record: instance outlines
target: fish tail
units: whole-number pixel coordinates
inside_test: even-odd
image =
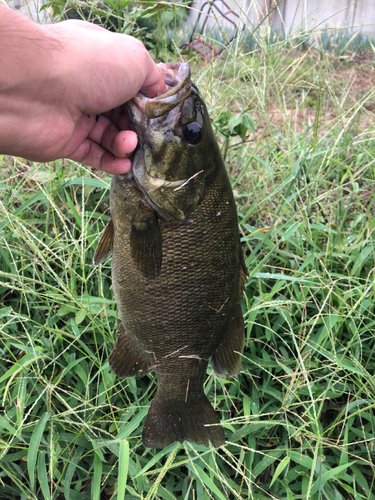
[[[204,394],[199,397],[194,402],[190,401],[186,403],[177,401],[163,401],[157,394],[151,404],[143,431],[142,439],[144,446],[152,448],[163,448],[176,441],[182,442],[186,440],[202,445],[209,446],[209,440],[216,447],[223,445],[225,441],[223,428],[219,424],[219,420],[217,414]]]

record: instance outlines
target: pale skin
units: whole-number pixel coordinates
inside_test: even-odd
[[[39,25],[6,7],[0,6],[0,154],[7,154],[35,161],[46,162],[61,158],[68,158],[113,174],[125,173],[131,169],[130,157],[137,144],[137,135],[129,129],[124,104],[139,92],[151,98],[167,91],[161,70],[154,62],[141,42],[132,37],[110,32],[96,25],[80,21],[69,21],[48,25]]]

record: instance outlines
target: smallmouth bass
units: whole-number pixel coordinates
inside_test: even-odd
[[[239,373],[244,340],[244,323],[240,303],[246,278],[246,273],[240,243],[236,208],[230,183],[202,96],[190,78],[190,66],[182,64],[161,64],[169,91],[151,100],[139,94],[127,104],[131,126],[138,136],[138,144],[133,161],[133,169],[130,174],[113,176],[110,191],[111,219],[103,233],[94,257],[94,264],[99,264],[112,254],[112,285],[121,320],[117,339],[109,358],[110,366],[118,377],[140,376],[153,369],[157,375],[158,387],[144,426],[142,438],[145,447],[162,448],[175,441],[189,440],[198,444],[221,446],[225,440],[217,415],[204,393],[203,387],[209,358],[215,372],[220,376],[235,375]]]

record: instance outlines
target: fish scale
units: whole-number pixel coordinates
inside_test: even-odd
[[[122,322],[115,345],[109,359],[110,366],[118,376],[140,376],[153,369],[158,379],[158,388],[149,410],[143,432],[144,446],[161,448],[176,440],[188,440],[201,444],[219,446],[224,443],[224,434],[217,415],[205,395],[203,386],[209,359],[216,373],[222,376],[235,375],[239,370],[244,339],[244,325],[240,304],[245,278],[234,198],[228,177],[202,97],[190,79],[190,72],[182,65],[163,65],[164,72],[175,71],[176,87],[166,94],[152,100],[139,96],[130,104],[129,113],[132,125],[139,138],[139,146],[133,161],[133,175],[113,176],[110,194],[111,221],[105,231],[94,258],[94,263],[99,263],[112,252],[112,282],[116,302]],[[152,149],[159,151],[153,158]],[[159,144],[164,136],[164,147]],[[155,139],[158,147],[152,148]]]
[[[202,224],[201,210],[194,211],[189,217],[197,222],[193,223],[183,222],[179,224],[159,221],[163,244],[163,263],[161,273],[157,280],[148,278],[139,270],[130,257],[130,241],[125,236],[129,234],[132,218],[130,213],[123,215],[117,204],[122,204],[122,189],[116,184],[129,182],[127,180],[119,181],[114,177],[113,183],[116,187],[116,194],[111,201],[111,211],[115,232],[114,253],[119,256],[114,259],[112,265],[113,287],[121,318],[125,318],[124,325],[137,334],[145,349],[152,349],[146,340],[163,331],[164,340],[170,342],[159,346],[157,359],[167,355],[173,350],[182,347],[180,343],[189,342],[189,354],[195,354],[194,348],[197,341],[202,350],[200,328],[203,322],[207,323],[206,334],[224,328],[222,316],[230,309],[234,297],[238,271],[238,266],[233,256],[240,251],[236,234],[227,249],[219,248],[212,236],[211,226],[216,224],[215,216]],[[221,313],[217,313],[227,297],[218,296],[217,289],[225,290],[231,298],[225,305]],[[221,229],[226,218],[231,229],[236,222],[228,211],[228,216],[222,215]],[[207,283],[211,280],[216,284],[207,292]],[[224,260],[219,258],[224,249],[229,258]],[[191,266],[197,260],[203,260],[205,265]],[[204,251],[204,256],[197,250],[197,240]],[[204,210],[210,212],[210,206],[205,206]],[[123,220],[118,224],[118,213]],[[124,221],[127,216],[128,224],[124,226]],[[206,358],[212,353],[207,351]],[[132,293],[127,293],[131,287]],[[149,317],[153,320],[151,325]],[[128,193],[127,203],[130,197]]]

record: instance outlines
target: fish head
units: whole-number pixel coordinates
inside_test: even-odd
[[[206,179],[210,169],[208,158],[210,148],[217,148],[217,144],[214,136],[205,104],[195,84],[191,82],[189,64],[160,64],[168,88],[167,92],[152,99],[139,94],[127,103],[131,127],[138,134],[138,146],[133,158],[133,175],[146,200],[150,203],[162,218],[180,221],[185,220],[204,197]]]

